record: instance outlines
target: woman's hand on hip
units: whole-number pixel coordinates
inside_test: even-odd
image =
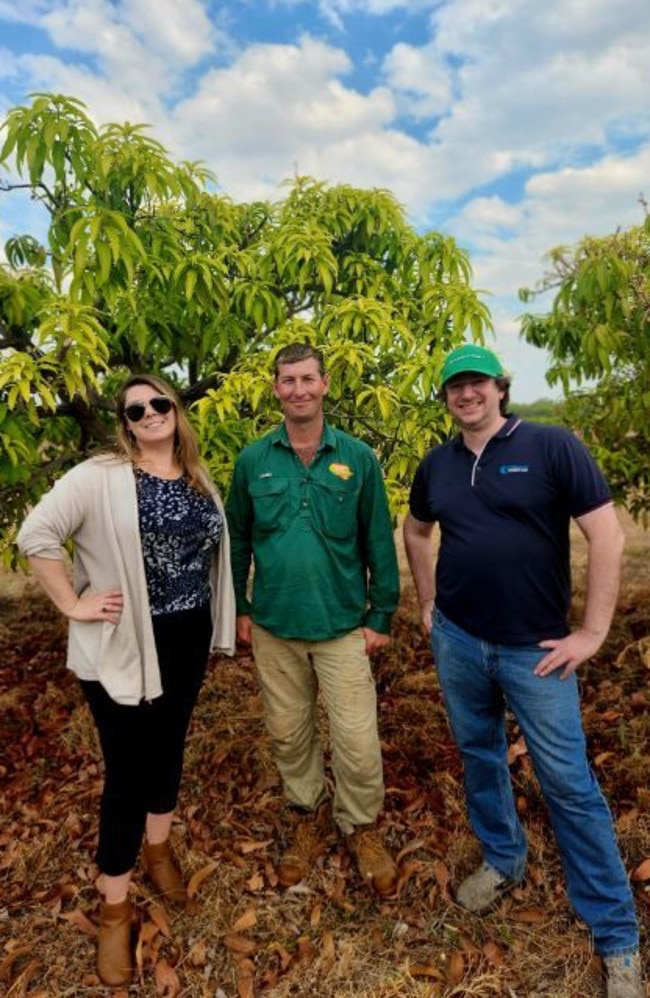
[[[70,620],[90,622],[97,621],[103,621],[115,624],[119,623],[120,618],[123,608],[123,597],[120,590],[110,590],[97,593],[85,593],[77,599],[76,604],[66,613]]]

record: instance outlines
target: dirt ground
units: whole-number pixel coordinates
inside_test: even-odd
[[[530,838],[530,861],[525,882],[490,915],[477,919],[454,904],[452,887],[473,868],[479,854],[466,820],[459,760],[449,732],[429,652],[417,628],[415,607],[407,576],[393,644],[375,663],[386,787],[382,829],[402,872],[398,899],[380,902],[365,887],[340,842],[333,846],[306,881],[286,892],[278,888],[274,865],[282,845],[284,826],[280,787],[270,754],[252,662],[247,656],[213,661],[192,726],[174,845],[189,882],[194,904],[187,913],[166,912],[139,872],[133,886],[136,917],[138,980],[122,992],[101,986],[94,972],[94,941],[97,900],[93,859],[102,768],[93,729],[72,676],[64,668],[65,625],[30,583],[19,577],[1,576],[0,587],[0,993],[10,998],[53,998],[114,995],[227,998],[270,995],[274,998],[451,998],[457,996],[524,998],[588,998],[603,994],[600,963],[591,950],[587,932],[568,906],[559,862],[541,796],[517,729],[511,730],[511,769],[518,807]],[[612,807],[625,863],[632,877],[641,925],[645,967],[650,973],[650,791],[648,787],[650,718],[650,536],[623,516],[628,539],[620,604],[610,638],[596,660],[582,669],[584,719],[593,765]],[[584,547],[576,534],[574,599],[579,613],[584,569]]]

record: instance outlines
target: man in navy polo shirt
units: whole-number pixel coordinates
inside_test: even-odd
[[[587,760],[576,673],[578,666],[597,652],[608,633],[617,598],[623,537],[606,483],[587,449],[566,429],[524,422],[507,412],[510,383],[497,356],[485,347],[467,344],[452,351],[443,364],[440,396],[460,429],[458,436],[428,452],[415,474],[404,531],[406,550],[417,591],[423,624],[431,643],[452,730],[462,755],[469,817],[482,847],[483,864],[458,887],[457,902],[478,915],[491,909],[506,890],[521,882],[526,864],[527,840],[516,810],[507,761],[506,707],[512,711],[520,727],[545,798],[563,862],[571,904],[593,933],[595,949],[605,961],[608,998],[640,998],[645,995],[640,966],[638,929],[630,885],[619,854],[610,812]],[[569,527],[573,518],[588,541],[588,582],[584,614],[581,625],[571,631],[567,621],[571,592]],[[440,528],[440,549],[434,578],[431,538],[435,522]]]

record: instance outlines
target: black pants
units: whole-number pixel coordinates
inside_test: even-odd
[[[135,864],[142,841],[147,813],[165,814],[175,809],[181,779],[186,734],[205,673],[211,633],[210,611],[207,605],[201,608],[153,617],[153,624],[163,690],[162,696],[136,705],[121,705],[111,699],[99,682],[82,680],[81,685],[98,730],[105,767],[105,780],[101,802],[99,840],[96,860],[101,872],[111,876],[118,876],[130,870]]]

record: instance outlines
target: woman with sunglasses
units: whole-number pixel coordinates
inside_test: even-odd
[[[177,396],[166,382],[154,375],[132,375],[118,393],[115,450],[89,458],[63,476],[27,517],[18,535],[18,545],[50,599],[69,619],[68,667],[76,673],[98,730],[105,766],[97,855],[101,899],[98,941],[98,975],[108,985],[126,984],[132,975],[130,880],[144,838],[144,867],[158,894],[174,905],[182,906],[188,899],[182,877],[170,851],[169,838],[181,776],[186,734],[211,649],[234,653],[235,621],[227,526],[222,503],[199,456],[196,438]],[[70,582],[62,546],[70,539],[74,541],[73,578]]]

